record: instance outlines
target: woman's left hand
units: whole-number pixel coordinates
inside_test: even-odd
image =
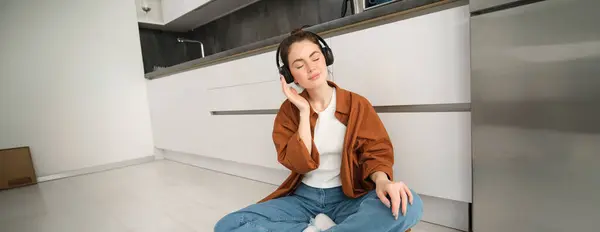
[[[386,178],[381,178],[376,181],[376,191],[377,195],[384,205],[385,204],[389,209],[391,207],[392,213],[395,219],[399,218],[398,217],[398,213],[401,203],[402,207],[402,215],[405,215],[407,211],[407,204],[411,204],[412,206],[413,200],[412,192],[411,192],[407,185],[402,182],[393,182]],[[390,204],[390,200],[386,197],[389,196],[391,200],[391,205]]]

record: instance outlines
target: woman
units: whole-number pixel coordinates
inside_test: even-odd
[[[328,65],[333,64],[333,54],[325,42],[315,34],[300,29],[292,32],[290,36],[282,41],[278,49],[283,64],[280,68],[282,89],[287,99],[281,106],[274,123],[273,138],[280,163],[291,170],[291,174],[278,189],[257,204],[252,205],[223,217],[214,228],[216,232],[245,231],[369,231],[406,231],[420,220],[422,213],[422,200],[402,182],[392,181],[394,159],[393,148],[385,128],[369,101],[360,95],[341,88],[328,79]],[[286,85],[292,81],[305,89],[301,94]]]

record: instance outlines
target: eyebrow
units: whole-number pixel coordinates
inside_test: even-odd
[[[319,52],[318,51],[314,51],[308,56],[311,57],[315,54]],[[302,59],[300,58],[297,59],[292,62],[292,64],[298,61],[302,61]]]

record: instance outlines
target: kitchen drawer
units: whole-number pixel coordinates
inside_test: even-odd
[[[281,89],[281,83],[277,80],[273,81],[235,86],[212,89],[208,90],[209,108],[210,111],[229,111],[252,110],[279,109],[280,106],[286,98]]]
[[[421,194],[464,202],[471,202],[471,141],[470,112],[445,112],[443,113],[383,113],[379,114],[389,134],[394,146],[395,156],[395,178],[404,182]]]
[[[253,56],[234,60],[211,66],[204,68],[197,69],[198,73],[197,75],[203,78],[207,78],[207,88],[209,89],[251,84],[272,81],[278,81],[279,77],[278,70],[275,64],[275,51],[271,51]]]

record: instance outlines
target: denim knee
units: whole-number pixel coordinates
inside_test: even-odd
[[[393,224],[392,228],[400,229],[405,230],[413,227],[421,220],[423,213],[423,203],[419,195],[415,192],[411,190],[413,197],[413,203],[408,205],[406,214],[402,216],[401,209],[401,204],[399,211],[400,215],[399,220],[391,220],[392,225]],[[403,219],[404,220],[400,220],[400,216]]]
[[[227,215],[220,219],[216,224],[214,228],[214,232],[228,232],[238,228],[242,226],[246,223],[255,219],[255,218],[252,217],[252,214],[248,214],[239,212],[235,212]]]
[[[408,205],[407,209],[406,218],[409,222],[408,223],[413,225],[413,226],[421,220],[423,213],[423,204],[422,200],[418,194],[415,191],[411,190],[413,197],[413,204]]]
[[[223,232],[228,230],[228,228],[230,228],[234,227],[235,223],[237,220],[235,219],[235,215],[229,214],[222,218],[216,223],[214,228],[214,232]]]

